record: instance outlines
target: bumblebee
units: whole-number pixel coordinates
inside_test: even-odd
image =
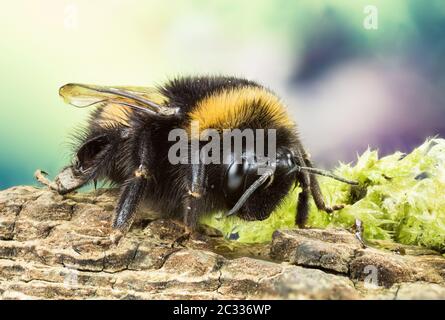
[[[298,136],[296,126],[289,116],[283,103],[272,91],[255,82],[234,77],[204,76],[176,78],[159,87],[109,87],[79,84],[68,84],[60,88],[60,96],[67,102],[77,107],[96,107],[83,131],[76,136],[73,163],[62,170],[53,182],[46,179],[40,170],[36,172],[37,179],[62,194],[73,191],[88,183],[104,180],[120,187],[120,197],[117,203],[111,227],[122,235],[130,228],[139,204],[144,201],[149,207],[167,217],[181,220],[192,230],[196,229],[200,216],[218,211],[225,211],[229,215],[236,214],[245,220],[262,220],[267,218],[281,202],[295,184],[299,184],[302,190],[299,194],[296,212],[296,225],[304,227],[308,216],[310,195],[318,208],[330,213],[344,206],[340,205],[327,206],[324,200],[315,174],[324,174],[348,183],[355,183],[314,167]],[[173,130],[181,129],[190,133],[190,123],[197,123],[200,130],[214,129],[221,137],[227,129],[274,130],[274,143],[276,155],[273,161],[266,161],[263,173],[259,170],[262,165],[257,149],[243,145],[239,152],[241,161],[237,161],[233,150],[219,163],[171,163],[169,153],[176,142],[168,138]],[[188,137],[186,149],[198,138],[192,134]]]

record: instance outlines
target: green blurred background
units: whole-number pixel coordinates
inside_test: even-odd
[[[108,85],[131,85],[148,86],[161,83],[170,77],[185,74],[228,74],[242,76],[262,82],[281,95],[299,124],[303,140],[317,162],[330,167],[339,160],[350,161],[369,145],[387,153],[397,150],[408,151],[428,136],[445,132],[444,65],[442,61],[445,51],[445,5],[443,1],[366,0],[320,1],[309,0],[203,1],[146,1],[138,0],[116,1],[58,0],[30,1],[21,0],[3,3],[0,15],[0,140],[0,189],[19,184],[34,184],[33,173],[37,167],[54,174],[69,161],[69,133],[82,123],[89,111],[64,105],[58,95],[58,87],[69,82],[76,82]],[[366,5],[374,5],[378,12],[378,30],[367,30],[363,25]]]

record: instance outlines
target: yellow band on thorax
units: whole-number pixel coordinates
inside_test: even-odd
[[[294,123],[287,114],[285,107],[277,96],[263,88],[253,87],[244,87],[240,88],[225,90],[209,96],[198,103],[194,110],[190,114],[190,120],[199,122],[199,132],[208,129],[234,129],[238,128],[250,120],[247,118],[257,115],[261,111],[272,125],[292,128]],[[252,109],[261,106],[260,110],[254,110]]]

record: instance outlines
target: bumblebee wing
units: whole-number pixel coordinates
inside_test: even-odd
[[[163,105],[162,97],[152,88],[140,87],[113,87],[71,83],[61,87],[59,91],[60,96],[68,103],[76,107],[82,108],[91,106],[106,105],[111,105],[138,110],[143,112],[165,116],[172,116],[178,113],[178,109],[167,107]]]

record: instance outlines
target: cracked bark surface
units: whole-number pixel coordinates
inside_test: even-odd
[[[403,299],[420,298],[445,299],[445,258],[434,252],[414,247],[399,246],[390,250],[371,248],[363,249],[352,233],[338,229],[319,230],[315,229],[276,231],[271,244],[247,246],[202,234],[195,234],[181,244],[172,245],[185,230],[180,223],[143,214],[147,211],[142,207],[140,216],[128,234],[113,248],[99,240],[107,238],[117,191],[104,190],[88,193],[73,193],[62,197],[49,190],[23,186],[0,191],[0,298],[5,299],[231,299],[362,299],[366,298],[389,299]]]

